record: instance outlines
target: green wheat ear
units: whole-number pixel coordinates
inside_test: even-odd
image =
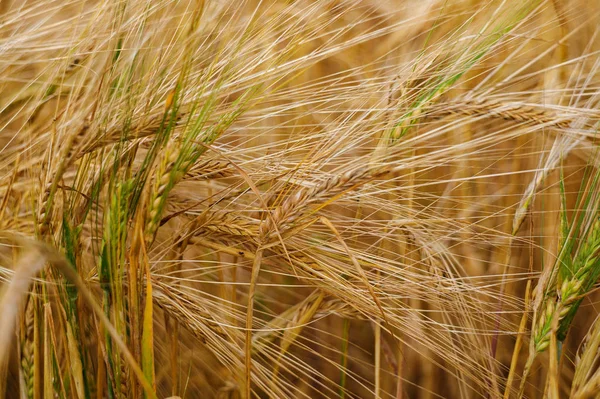
[[[592,225],[588,232],[587,237],[583,245],[579,250],[573,262],[573,275],[569,278],[565,278],[562,283],[560,289],[560,297],[563,304],[564,308],[561,312],[562,319],[557,334],[557,338],[562,342],[565,338],[571,323],[584,297],[593,287],[600,275],[600,218],[596,215],[596,220]]]
[[[578,309],[586,294],[589,293],[600,276],[600,216],[597,210],[599,200],[596,196],[594,188],[598,185],[599,179],[598,173],[588,178],[589,186],[582,189],[589,190],[577,200],[584,212],[577,214],[571,222],[566,213],[566,198],[564,184],[564,178],[562,168],[559,182],[561,201],[559,232],[559,252],[556,262],[556,266],[547,282],[546,297],[546,310],[542,312],[536,323],[535,333],[532,338],[537,352],[544,352],[549,347],[552,321],[558,317],[558,328],[556,337],[559,342],[564,341]],[[573,257],[572,253],[577,243],[575,234],[580,234],[579,246]],[[588,227],[584,229],[586,222]]]

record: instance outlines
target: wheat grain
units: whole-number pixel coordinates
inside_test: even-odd
[[[582,116],[587,119],[586,126],[590,129],[600,118],[600,114],[593,110],[581,110],[581,114],[567,115],[562,116],[551,110],[538,104],[514,103],[509,103],[498,101],[481,99],[459,100],[444,103],[431,110],[431,115],[441,114],[458,115],[462,115],[468,117],[500,118],[506,120],[530,124],[540,128],[553,127],[559,129],[568,129],[572,127],[574,121]]]

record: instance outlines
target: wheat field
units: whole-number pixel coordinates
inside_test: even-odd
[[[590,0],[1,0],[0,13],[0,397],[44,399],[57,398],[377,398],[600,398],[600,323],[596,285],[600,276],[600,157],[596,135],[600,125],[600,1]]]

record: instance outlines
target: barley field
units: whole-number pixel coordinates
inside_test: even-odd
[[[179,398],[364,398],[389,399],[478,398],[600,398],[600,187],[600,0],[1,0],[0,17],[0,397],[24,399]]]

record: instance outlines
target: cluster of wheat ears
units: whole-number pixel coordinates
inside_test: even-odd
[[[593,0],[2,0],[0,12],[0,398],[96,398],[585,398],[600,397],[600,329],[595,288],[600,275],[600,160],[596,135],[600,125],[600,2]]]

